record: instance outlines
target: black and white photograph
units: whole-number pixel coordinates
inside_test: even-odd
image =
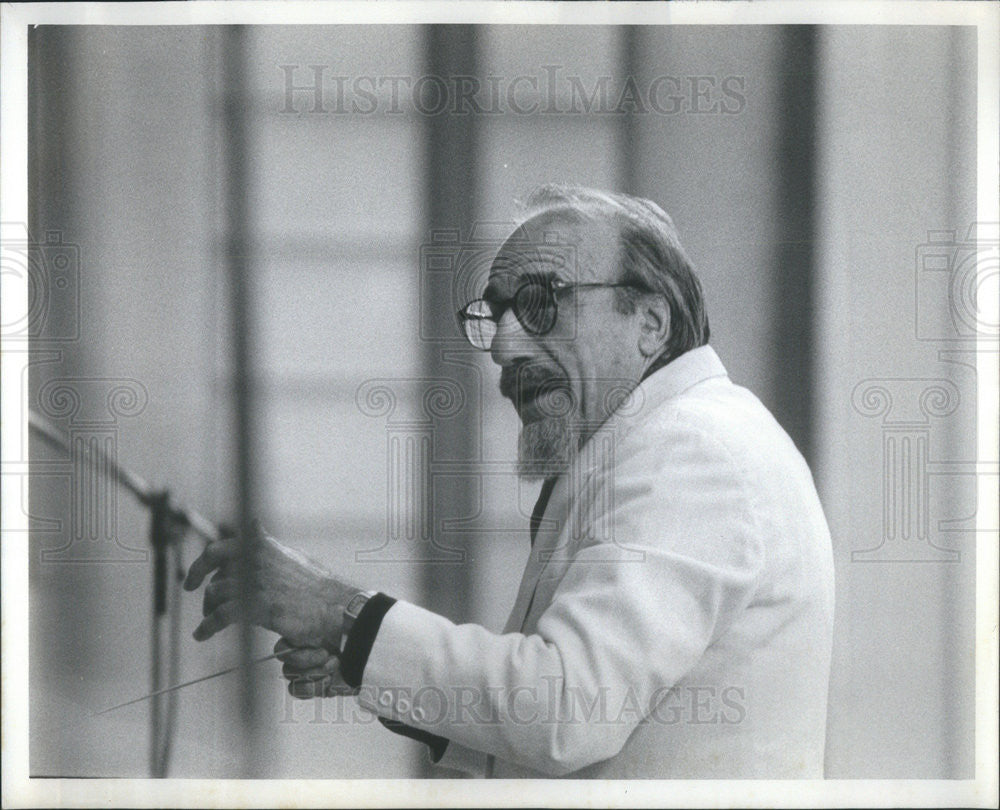
[[[3,806],[349,807],[354,806],[997,807],[1000,272],[999,4],[971,2],[345,2],[2,3],[1,77]]]

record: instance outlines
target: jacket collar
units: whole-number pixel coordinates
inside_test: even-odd
[[[611,417],[621,423],[630,423],[635,419],[656,410],[663,402],[682,393],[693,386],[710,378],[727,376],[727,371],[712,347],[707,344],[684,353],[666,365],[644,378],[626,401]]]
[[[584,445],[572,460],[570,470],[558,477],[537,518],[539,525],[514,607],[507,624],[506,633],[523,630],[534,601],[533,596],[539,580],[550,563],[561,559],[564,565],[572,555],[572,527],[566,526],[573,502],[588,485],[596,470],[615,463],[615,449],[624,435],[642,423],[671,398],[708,379],[727,376],[727,372],[714,350],[706,345],[687,352],[645,378],[609,419]]]
[[[550,496],[535,520],[543,523],[537,536],[548,535],[550,541],[553,530],[558,534],[568,503],[596,470],[614,464],[615,448],[624,436],[651,416],[668,400],[682,393],[695,385],[708,379],[727,376],[726,369],[711,346],[705,345],[685,353],[643,379],[605,423],[589,438],[571,460],[569,471],[559,476],[551,490]],[[538,542],[537,548],[544,547],[545,542]]]

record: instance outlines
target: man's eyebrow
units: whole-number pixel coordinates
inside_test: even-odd
[[[490,280],[487,285],[482,294],[482,298],[490,304],[494,304],[498,303],[502,300],[498,290],[495,280]]]
[[[515,290],[526,281],[542,282],[544,283],[558,278],[559,274],[553,270],[534,270],[519,276],[511,272],[497,274],[490,279],[481,297],[491,304],[502,303],[510,300]],[[510,295],[502,296],[500,290],[509,286]]]
[[[516,272],[505,267],[498,270],[494,267],[490,275],[485,289],[482,295],[483,299],[492,304],[508,300],[521,282]],[[504,296],[502,291],[509,291],[509,295]]]

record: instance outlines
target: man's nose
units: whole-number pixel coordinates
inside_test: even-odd
[[[510,307],[502,315],[497,324],[497,330],[492,340],[490,350],[491,356],[496,365],[505,366],[530,356],[532,341]]]

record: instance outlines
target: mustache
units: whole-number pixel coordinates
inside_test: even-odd
[[[524,363],[503,367],[501,371],[499,388],[502,395],[513,401],[526,400],[543,389],[548,390],[562,389],[568,386],[568,382],[561,373],[536,364]]]

